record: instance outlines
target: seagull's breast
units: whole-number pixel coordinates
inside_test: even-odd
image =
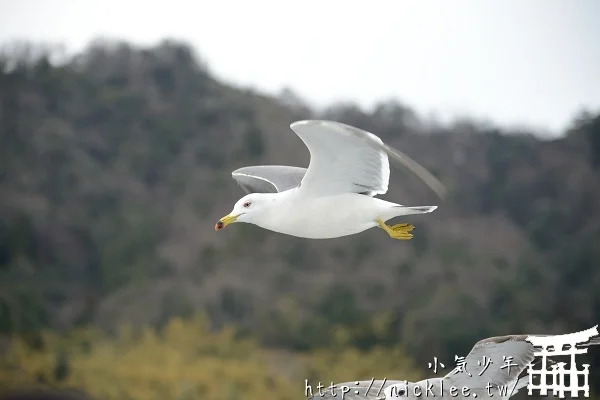
[[[299,237],[318,239],[334,238],[358,233],[377,225],[375,220],[378,210],[377,200],[367,196],[351,193],[322,197],[310,197],[299,191],[295,191],[286,194],[275,203],[264,220],[256,224],[262,227],[277,232]]]

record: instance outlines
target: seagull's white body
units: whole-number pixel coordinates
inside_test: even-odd
[[[430,212],[438,208],[434,206],[418,207],[405,207],[383,200],[355,193],[345,193],[326,196],[316,196],[307,201],[300,188],[295,188],[268,197],[274,206],[267,209],[260,218],[253,221],[254,225],[276,232],[303,238],[318,239],[334,238],[356,234],[376,226],[378,218],[385,221],[398,216],[420,213]]]
[[[310,120],[292,123],[290,127],[306,145],[312,157],[308,169],[288,166],[253,166],[241,168],[233,172],[232,176],[248,194],[238,201],[230,214],[219,221],[215,228],[219,229],[232,222],[252,223],[265,229],[293,236],[314,239],[324,239],[352,235],[379,225],[378,221],[386,221],[397,216],[430,213],[438,206],[426,206],[410,207],[385,201],[373,196],[387,193],[390,173],[388,155],[408,167],[442,196],[445,190],[442,184],[422,167],[402,153],[384,144],[381,139],[373,134],[345,124],[329,121]]]

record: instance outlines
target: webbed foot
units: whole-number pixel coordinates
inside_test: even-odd
[[[413,234],[409,233],[414,229],[414,226],[409,224],[405,223],[398,224],[391,226],[386,225],[381,219],[377,219],[377,224],[378,222],[379,227],[386,231],[389,235],[392,238],[400,240],[409,240],[413,238]]]

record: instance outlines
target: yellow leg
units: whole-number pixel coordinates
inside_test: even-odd
[[[405,223],[401,224],[398,224],[391,226],[386,225],[381,219],[377,219],[377,222],[380,228],[381,228],[388,233],[390,237],[395,239],[402,240],[409,240],[413,238],[413,235],[409,232],[413,230],[414,226]]]

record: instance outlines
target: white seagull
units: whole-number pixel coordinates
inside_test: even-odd
[[[442,377],[433,377],[417,382],[411,382],[396,380],[366,380],[341,383],[322,388],[318,391],[312,387],[311,400],[390,400],[400,400],[404,399],[417,400],[434,397],[441,398],[499,399],[506,400],[518,393],[519,390],[527,387],[529,383],[529,376],[527,372],[529,364],[535,365],[537,371],[542,360],[535,355],[538,350],[526,338],[534,336],[550,337],[546,335],[509,335],[484,339],[476,343],[470,352],[464,359],[456,362],[457,366],[449,373]],[[595,337],[577,347],[587,347],[600,344],[600,337]],[[546,358],[548,366],[557,363],[550,358]],[[597,325],[589,331],[598,332]],[[549,376],[548,383],[553,379]]]
[[[289,166],[249,166],[233,171],[232,176],[247,194],[235,203],[232,211],[216,223],[215,230],[219,230],[234,222],[251,223],[268,230],[302,238],[319,239],[335,238],[355,234],[377,226],[384,230],[394,239],[407,240],[412,238],[413,226],[405,223],[388,226],[385,221],[398,216],[431,213],[438,206],[406,206],[382,200],[373,196],[387,193],[390,173],[388,156],[404,165],[424,181],[442,198],[447,194],[444,186],[424,168],[404,154],[383,143],[380,138],[369,132],[338,122],[318,120],[306,120],[292,123],[290,127],[300,138],[308,148],[311,158],[308,169]]]

